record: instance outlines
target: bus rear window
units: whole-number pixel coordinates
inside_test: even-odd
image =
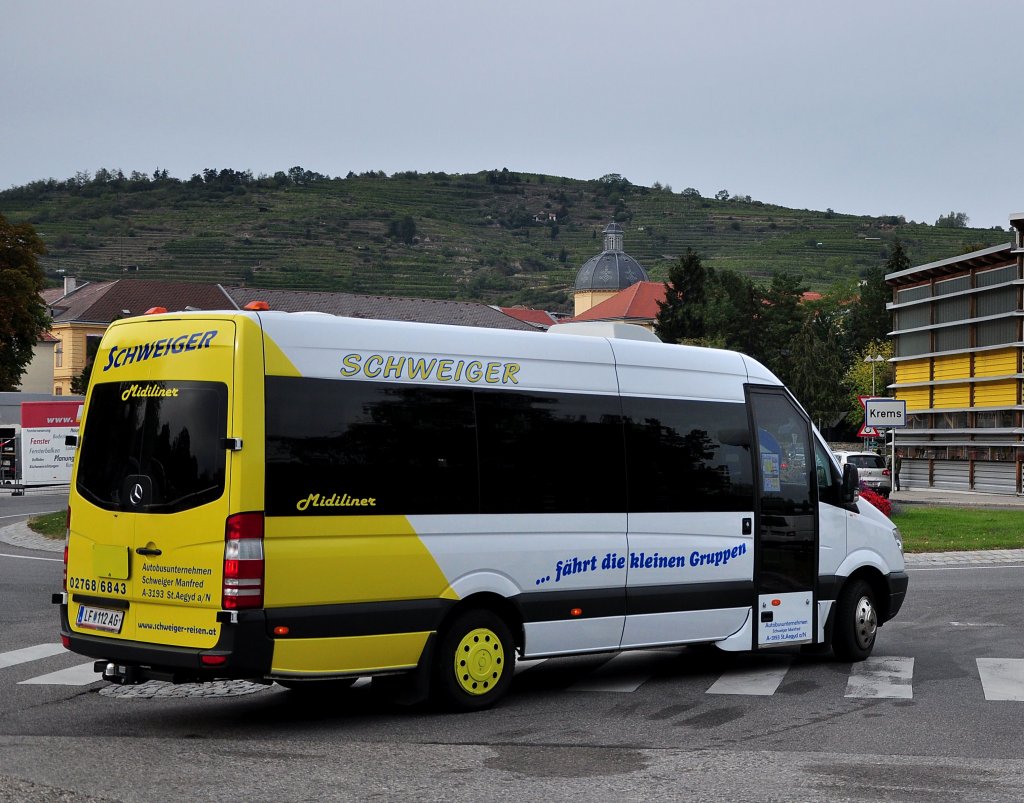
[[[226,454],[223,442],[227,431],[227,387],[224,383],[188,381],[102,383],[93,387],[82,437],[76,487],[79,494],[104,509],[154,513],[172,513],[197,507],[219,498],[224,493]]]

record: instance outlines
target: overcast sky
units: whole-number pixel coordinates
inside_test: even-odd
[[[635,184],[695,188],[708,197],[721,189],[784,206],[869,215],[896,215],[930,223],[949,211],[965,212],[974,227],[1007,226],[1010,213],[1023,211],[1021,147],[1024,119],[1019,50],[1024,4],[1007,0],[861,0],[855,4],[818,0],[632,0],[628,3],[599,0],[463,0],[288,2],[209,0],[1,0],[0,22],[0,188],[105,168],[151,173],[159,167],[184,180],[208,167],[271,174],[298,165],[333,177],[367,170],[473,172],[500,167],[587,179],[618,172]]]

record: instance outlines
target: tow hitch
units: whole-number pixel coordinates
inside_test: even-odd
[[[102,674],[102,679],[106,681],[120,685],[135,685],[143,682],[143,678],[140,676],[139,667],[120,665],[114,663],[101,660],[94,663],[94,671]]]

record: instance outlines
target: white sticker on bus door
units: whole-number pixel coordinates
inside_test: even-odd
[[[760,595],[758,603],[759,613],[759,623],[758,642],[759,646],[772,646],[778,644],[812,642],[812,630],[813,596],[811,591]]]

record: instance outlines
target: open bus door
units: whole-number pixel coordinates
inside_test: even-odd
[[[818,527],[817,504],[810,421],[782,388],[749,388],[749,402],[757,444],[756,510],[757,514],[754,573],[757,632],[755,648],[812,642],[817,627]]]

